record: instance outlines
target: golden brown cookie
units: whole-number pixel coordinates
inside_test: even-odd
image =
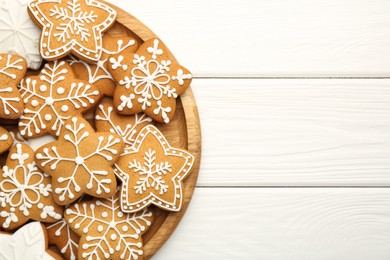
[[[78,257],[80,259],[142,259],[143,251],[142,235],[146,232],[152,223],[153,219],[153,212],[147,208],[142,211],[133,214],[123,213],[120,208],[119,199],[119,195],[117,192],[113,197],[106,199],[94,199],[94,201],[77,203],[66,210],[65,215],[66,220],[74,231],[81,236]]]
[[[115,166],[115,171],[118,177],[122,180],[121,193],[121,205],[122,211],[130,213],[139,211],[152,204],[169,211],[181,211],[183,196],[183,180],[190,174],[194,161],[194,157],[188,151],[171,147],[161,132],[155,126],[146,126],[139,134],[132,147],[122,154]]]
[[[106,132],[100,133],[96,133],[86,120],[81,117],[72,117],[66,121],[63,129],[59,137],[58,141],[47,144],[39,148],[36,152],[36,162],[40,168],[52,176],[53,191],[53,195],[56,202],[61,205],[66,205],[72,203],[85,193],[100,198],[107,198],[112,196],[115,192],[117,184],[114,172],[112,166],[116,161],[123,150],[124,145],[121,137],[115,134]]]
[[[114,94],[116,83],[108,70],[108,60],[109,56],[119,53],[125,50],[134,52],[138,48],[138,44],[133,37],[125,36],[111,36],[108,34],[103,35],[103,46],[102,55],[99,61],[92,64],[79,59],[77,57],[71,56],[67,60],[72,67],[75,73],[77,78],[83,80],[87,81],[92,84],[103,94],[112,97]]]
[[[136,53],[132,53],[127,50],[115,55],[111,56],[109,60],[110,63],[109,70],[118,84],[114,94],[114,104],[119,113],[127,115],[143,112],[149,116],[154,120],[161,123],[168,123],[173,119],[176,108],[176,98],[184,92],[189,86],[192,80],[192,76],[188,70],[177,63],[163,43],[158,39],[150,39],[140,46]]]
[[[136,137],[141,129],[148,125],[152,123],[152,119],[144,114],[138,114],[126,116],[118,114],[114,108],[114,106],[110,100],[106,100],[101,102],[98,106],[96,110],[95,125],[98,132],[108,132],[115,133],[122,137],[125,144],[125,151],[131,147],[134,143]]]
[[[19,92],[17,88],[17,85],[24,76],[27,70],[27,64],[25,59],[18,55],[8,54],[0,54],[0,118],[9,119],[16,119],[20,117],[23,111],[24,106]]]
[[[44,135],[48,133],[54,136],[58,136],[60,132],[65,120],[72,116],[83,113],[93,106],[101,97],[99,91],[92,85],[87,82],[76,79],[70,65],[64,61],[56,61],[47,63],[39,75],[37,76],[26,77],[20,84],[20,89],[25,105],[25,109],[23,114],[20,119],[19,128],[21,135],[28,138],[32,138]]]
[[[49,60],[56,60],[72,54],[86,61],[99,61],[102,51],[102,34],[110,28],[114,24],[116,17],[116,12],[114,9],[100,1],[94,0],[36,0],[29,3],[29,13],[33,21],[42,28],[42,32],[40,42],[40,52],[44,59]]]
[[[63,259],[51,250],[48,250],[47,234],[43,225],[38,222],[32,222],[22,227],[14,233],[12,234],[0,232],[0,255],[1,259],[14,260],[34,259],[49,260],[58,260]]]
[[[51,177],[39,170],[34,161],[34,151],[28,146],[24,144],[18,143],[11,148],[6,164],[0,176],[0,223],[2,228],[6,230],[11,230],[20,227],[30,219],[51,223],[58,221],[62,218],[63,209],[55,203],[52,194]]]
[[[7,130],[2,127],[0,127],[0,154],[8,150],[11,146],[13,142],[12,136],[11,135]]]

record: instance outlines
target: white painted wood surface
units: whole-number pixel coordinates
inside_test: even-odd
[[[390,1],[384,0],[216,0],[212,1],[202,0],[110,0],[142,20],[163,39],[181,62],[197,76],[193,85],[201,117],[204,148],[199,182],[192,202],[177,231],[153,259],[190,259],[333,260],[390,260],[390,79],[379,79],[390,76]],[[325,77],[321,79],[252,79],[259,77]],[[326,77],[340,78],[352,77],[352,79],[327,79]]]
[[[288,76],[389,76],[390,72],[390,11],[390,1],[386,0],[229,0],[112,0],[110,1],[124,8],[140,19],[152,29],[165,41],[182,63],[189,67],[198,76],[249,76],[253,77]]]

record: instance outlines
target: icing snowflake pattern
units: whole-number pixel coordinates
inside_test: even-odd
[[[152,122],[151,118],[150,118],[144,114],[136,114],[132,116],[122,116],[117,113],[114,108],[113,104],[106,102],[102,102],[98,107],[95,118],[96,120],[96,126],[97,130],[101,132],[106,131],[110,131],[111,133],[115,133],[122,137],[125,144],[125,153],[133,145],[138,134],[140,130],[141,130]]]
[[[29,3],[29,11],[40,24],[43,29],[40,47],[42,56],[47,60],[51,60],[66,56],[67,54],[72,53],[89,61],[99,61],[102,51],[102,33],[109,29],[116,19],[116,14],[115,10],[99,1],[91,0],[36,0]]]
[[[93,85],[90,85],[86,82],[74,79],[74,75],[70,65],[63,61],[56,61],[46,64],[40,75],[36,77],[28,77],[23,80],[20,85],[20,89],[25,105],[25,109],[19,123],[19,129],[22,136],[27,137],[36,137],[49,133],[55,136],[59,135],[65,120],[73,115],[82,113],[91,107],[94,103],[100,99],[99,91],[95,89]]]
[[[33,150],[25,144],[16,144],[11,150],[6,164],[3,168],[0,180],[0,219],[1,224],[4,229],[13,229],[25,223],[30,219],[47,222],[55,222],[62,218],[62,208],[56,205],[52,197],[51,181],[49,176],[41,172],[36,165],[33,159]]]
[[[37,164],[46,172],[53,176],[53,194],[56,202],[62,205],[68,204],[78,199],[84,193],[97,197],[107,197],[112,196],[115,192],[116,182],[115,175],[111,167],[115,162],[123,148],[123,142],[118,135],[109,133],[95,133],[93,129],[84,118],[72,117],[66,121],[65,126],[57,142],[50,143],[38,149],[36,153]]]
[[[76,260],[77,256],[79,240],[79,236],[71,230],[68,224],[65,220],[64,218],[59,221],[53,224],[47,226],[47,228],[49,235],[49,237],[52,232],[55,237],[62,237],[66,239],[56,239],[51,242],[58,242],[54,244],[56,244],[62,254],[66,255],[70,260]]]
[[[171,147],[160,131],[155,126],[145,126],[140,132],[131,149],[122,154],[115,166],[115,170],[118,177],[122,180],[121,193],[121,206],[123,211],[130,213],[136,212],[152,204],[169,211],[180,211],[182,203],[183,194],[183,180],[190,174],[194,161],[194,157],[189,152]]]
[[[28,68],[37,69],[41,66],[42,58],[40,54],[38,45],[40,32],[39,28],[34,23],[29,16],[27,10],[28,0],[1,0],[0,15],[0,29],[2,33],[0,39],[0,51],[3,52],[17,54],[25,58],[27,62]]]
[[[153,119],[161,123],[169,123],[173,118],[176,108],[176,98],[188,88],[192,79],[192,75],[187,70],[172,59],[166,47],[157,39],[152,39],[145,42],[135,54],[124,52],[114,55],[110,59],[110,71],[119,84],[114,96],[114,102],[118,111],[122,114],[131,114],[144,112]]]
[[[65,211],[65,218],[73,230],[81,236],[80,243],[82,246],[79,250],[79,258],[82,259],[139,259],[143,254],[142,236],[152,224],[153,218],[153,212],[149,209],[145,209],[137,213],[130,214],[121,212],[119,201],[119,193],[108,199],[96,199],[90,202],[76,203]]]

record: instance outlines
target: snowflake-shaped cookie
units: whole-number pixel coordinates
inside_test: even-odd
[[[47,232],[49,237],[49,241],[57,246],[62,254],[68,259],[72,260],[76,260],[78,250],[80,237],[72,230],[64,218],[59,221],[53,224],[46,225]]]
[[[116,55],[111,56],[109,69],[113,77],[119,84],[116,89],[114,96],[114,105],[121,114],[134,114],[144,112],[153,119],[161,123],[168,123],[173,119],[176,108],[176,98],[184,92],[189,86],[192,80],[192,76],[189,71],[177,63],[163,43],[157,39],[151,39],[142,44],[136,53],[132,53],[128,51],[124,51]]]
[[[17,85],[24,76],[27,70],[27,65],[25,59],[18,55],[6,54],[0,54],[0,118],[15,119],[20,117],[23,111],[23,102],[21,98],[20,94],[17,88]]]
[[[29,0],[0,0],[0,28],[1,32],[0,43],[0,52],[4,52],[17,54],[25,58],[29,69],[39,69],[42,62],[42,58],[40,54],[38,45],[40,34],[40,30],[29,17],[27,10]]]
[[[183,198],[183,181],[189,174],[192,168],[194,161],[194,157],[188,152],[184,150],[171,147],[160,131],[155,126],[147,126],[141,130],[132,148],[123,154],[115,165],[116,173],[118,177],[122,180],[121,193],[121,206],[123,211],[131,213],[136,212],[152,204],[169,211],[180,211]]]
[[[99,1],[91,0],[34,0],[29,5],[29,13],[32,18],[42,29],[40,44],[40,51],[43,57],[47,60],[54,60],[62,58],[71,53],[87,61],[99,61],[102,51],[102,34],[106,31],[114,24],[116,17],[116,11],[109,6]]]
[[[25,109],[19,123],[19,129],[22,136],[27,137],[37,137],[48,133],[54,136],[58,136],[60,132],[65,120],[71,116],[83,113],[94,105],[101,97],[99,91],[92,85],[87,82],[76,79],[70,65],[63,61],[54,61],[46,64],[40,75],[28,77],[23,80],[20,85],[20,89],[25,105]]]
[[[111,166],[114,164],[123,150],[124,145],[120,136],[110,133],[96,133],[86,120],[81,117],[72,117],[65,122],[65,125],[59,137],[58,141],[47,144],[39,148],[36,152],[36,160],[39,167],[52,176],[53,192],[54,197],[57,203],[61,205],[66,205],[72,203],[85,193],[95,197],[104,198],[112,196],[115,192],[117,183],[114,172]]]
[[[2,127],[0,127],[0,154],[6,151],[10,148],[13,143],[13,140],[11,134],[7,130]]]
[[[46,233],[44,227],[38,222],[33,222],[24,226],[15,232],[14,234],[0,233],[0,259],[13,260],[23,260],[27,259],[42,260],[50,260],[63,259],[57,255],[53,252],[47,249]]]
[[[20,226],[27,222],[30,218],[39,221],[52,223],[61,220],[63,209],[55,203],[52,194],[51,178],[38,169],[34,161],[34,151],[28,146],[20,143],[13,146],[10,151],[6,164],[3,168],[0,178],[0,219],[1,227],[7,230],[11,230]]]
[[[136,259],[140,259],[143,253],[143,249],[142,236],[150,226],[153,220],[153,212],[149,209],[145,209],[137,213],[130,214],[121,212],[119,201],[119,193],[108,199],[95,199],[89,202],[76,203],[65,211],[65,218],[73,230],[81,236],[78,255],[79,259],[125,259],[129,260]]]
[[[109,56],[119,53],[125,50],[134,51],[138,48],[138,43],[132,37],[126,36],[111,36],[108,34],[103,35],[103,46],[102,55],[99,61],[93,63],[89,63],[72,56],[67,60],[71,65],[75,73],[77,78],[88,81],[89,83],[94,85],[103,94],[112,97],[114,94],[116,83],[113,78],[111,74],[108,70],[108,62]]]
[[[125,144],[125,151],[131,148],[134,143],[135,139],[140,131],[146,126],[152,123],[152,119],[144,114],[137,114],[129,116],[124,116],[117,113],[113,106],[112,102],[108,101],[101,102],[96,110],[95,124],[98,132],[108,132],[115,133],[122,137]]]

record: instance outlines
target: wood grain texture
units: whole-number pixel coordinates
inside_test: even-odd
[[[203,161],[198,185],[203,186],[379,186],[390,185],[390,80],[229,80],[198,79],[192,84],[202,120],[202,128],[204,144]]]
[[[199,0],[195,1],[157,0],[130,1],[126,0],[110,0],[144,22],[163,39],[180,60],[199,77],[242,76],[258,77],[289,76],[355,76],[359,77],[370,76],[389,76],[390,69],[390,45],[390,1],[386,0],[293,0],[289,1],[281,0]]]
[[[338,188],[328,189],[315,189],[311,188],[297,189],[219,189],[205,188],[196,189],[194,198],[188,211],[177,230],[163,248],[159,251],[153,260],[212,259],[306,260],[334,260],[339,259],[352,260],[390,260],[390,189],[342,189]]]

